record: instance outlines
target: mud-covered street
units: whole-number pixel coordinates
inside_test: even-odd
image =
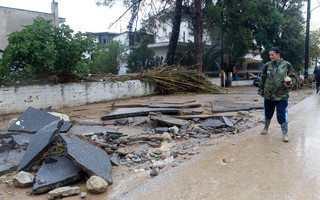
[[[227,116],[235,125],[235,130],[231,131],[224,130],[207,138],[189,138],[162,142],[160,147],[152,147],[144,143],[135,143],[125,146],[122,150],[128,152],[138,152],[147,148],[149,152],[159,150],[163,152],[168,151],[174,147],[181,147],[186,153],[180,154],[173,159],[169,156],[165,159],[157,160],[162,167],[155,177],[150,176],[150,170],[145,170],[155,163],[145,162],[135,165],[124,164],[112,167],[113,184],[109,186],[107,192],[100,194],[87,194],[87,199],[167,199],[247,199],[253,197],[257,199],[263,199],[267,193],[269,199],[302,199],[296,197],[303,197],[303,192],[297,193],[298,187],[306,187],[303,182],[291,183],[287,186],[281,185],[289,181],[295,181],[288,170],[293,170],[296,178],[304,177],[306,182],[311,180],[304,175],[304,168],[296,164],[294,159],[288,159],[287,154],[298,156],[303,160],[304,151],[302,133],[306,133],[311,125],[305,126],[300,124],[306,124],[317,118],[310,113],[316,112],[317,107],[303,109],[301,101],[312,95],[307,99],[310,105],[316,106],[316,96],[310,88],[290,92],[289,109],[289,133],[294,130],[300,132],[299,139],[296,132],[288,144],[283,144],[280,137],[280,129],[275,121],[272,124],[271,133],[266,136],[260,136],[259,132],[263,121],[263,110],[257,109],[246,111],[225,112],[213,114]],[[73,124],[109,126],[129,136],[138,136],[154,130],[148,123],[137,126],[130,124],[121,125],[115,124],[115,120],[100,120],[101,117],[110,113],[118,106],[129,105],[141,105],[150,102],[166,102],[175,103],[192,101],[202,106],[193,110],[203,111],[202,115],[213,115],[211,109],[222,105],[237,104],[248,104],[262,105],[263,99],[257,95],[257,87],[231,87],[228,94],[192,94],[161,96],[149,96],[125,100],[121,100],[62,109],[54,111],[69,115]],[[0,198],[7,199],[45,199],[46,195],[31,196],[27,194],[33,188],[19,189],[3,182],[10,180],[13,174],[1,177]],[[10,119],[20,116],[18,114],[1,116],[0,130],[7,130]],[[81,190],[85,190],[85,180],[72,185],[79,185]],[[78,195],[64,199],[80,199]],[[297,149],[282,149],[287,147],[292,147]],[[299,166],[294,169],[291,164]],[[311,194],[305,197],[316,197]],[[293,145],[301,145],[300,149]],[[283,188],[284,193],[278,188]]]

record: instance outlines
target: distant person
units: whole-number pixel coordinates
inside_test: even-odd
[[[316,93],[320,92],[319,91],[320,81],[320,69],[317,67],[316,67],[313,73],[314,75],[314,80],[316,83]]]
[[[289,90],[295,81],[295,77],[289,78],[290,74],[294,74],[294,70],[290,63],[282,59],[281,58],[281,52],[278,47],[274,47],[269,50],[269,57],[271,61],[267,62],[264,67],[261,76],[261,80],[259,83],[259,88],[258,92],[264,99],[265,126],[261,133],[263,135],[268,133],[268,129],[276,107],[277,113],[277,121],[281,126],[282,134],[282,138],[283,142],[289,142],[288,133],[288,118],[287,105],[288,107]]]

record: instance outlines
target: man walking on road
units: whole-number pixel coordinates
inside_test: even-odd
[[[320,92],[319,91],[320,81],[320,69],[317,67],[316,67],[313,73],[314,75],[314,81],[316,81],[316,93]]]
[[[283,142],[289,142],[288,133],[288,114],[287,110],[289,94],[289,90],[295,80],[294,75],[290,78],[289,76],[294,74],[294,70],[290,63],[282,59],[281,58],[281,52],[278,47],[274,47],[269,50],[269,56],[271,61],[265,64],[264,68],[261,75],[261,80],[259,83],[259,88],[258,92],[264,99],[265,126],[261,133],[263,135],[267,134],[270,123],[274,113],[275,109],[277,110],[277,121],[281,126],[282,134],[282,138]]]

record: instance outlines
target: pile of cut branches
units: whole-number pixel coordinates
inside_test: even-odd
[[[160,94],[187,93],[185,92],[206,93],[216,93],[214,94],[226,93],[226,90],[218,86],[213,84],[209,81],[207,79],[203,74],[195,70],[185,70],[179,69],[181,70],[166,70],[158,71],[156,70],[152,71],[144,72],[140,74],[129,74],[126,76],[155,84],[157,87],[157,91]]]

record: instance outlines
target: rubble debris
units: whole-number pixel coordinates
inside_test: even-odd
[[[106,180],[108,184],[112,184],[112,177],[110,173],[111,171],[111,164],[110,159],[108,155],[105,151],[98,147],[86,141],[82,140],[76,135],[70,135],[59,133],[60,137],[62,138],[66,145],[67,153],[66,151],[66,156],[70,159],[80,168],[85,172],[90,175],[97,175],[101,177]]]
[[[97,193],[97,194],[105,192],[107,190],[108,184],[104,179],[98,176],[94,176],[96,175],[92,176],[87,180],[86,185],[87,191],[93,193]]]
[[[177,118],[187,120],[193,120],[197,118],[201,120],[212,119],[219,119],[223,116],[227,117],[231,117],[234,115],[185,115],[181,116],[175,116],[175,118]],[[163,116],[165,116],[164,114]]]
[[[168,141],[172,140],[172,139],[171,135],[167,132],[164,132],[162,135],[162,136],[164,140],[164,141]]]
[[[203,111],[198,111],[186,109],[182,109],[182,114],[187,115],[198,115],[203,113]]]
[[[168,131],[170,129],[167,127],[157,127],[153,130],[155,130],[155,133],[163,133]]]
[[[18,171],[24,170],[28,171],[29,169],[28,168],[32,165],[36,163],[43,154],[49,147],[54,137],[59,131],[59,129],[62,123],[62,121],[59,117],[58,120],[52,122],[41,129],[37,132],[31,137],[30,138],[28,147],[25,154],[24,155],[20,162],[19,161]]]
[[[125,109],[119,109],[100,118],[103,120],[115,119],[128,117],[141,116],[145,116],[149,115],[150,112],[155,112],[155,113],[159,112],[163,114],[178,114],[180,109],[170,108],[129,108]]]
[[[29,107],[21,114],[15,122],[15,123],[10,126],[8,130],[9,131],[13,131],[31,133],[35,133],[41,129],[45,126],[55,121],[60,120],[60,117],[54,116],[46,112],[39,110],[36,109],[32,107]]]
[[[158,175],[158,171],[156,169],[152,169],[150,173],[150,175],[151,177],[156,176]]]
[[[81,192],[81,199],[85,199],[86,198],[87,192]]]
[[[222,115],[222,119],[225,124],[229,127],[236,127],[234,125],[227,117],[223,116]]]
[[[49,200],[53,200],[57,198],[61,198],[71,196],[76,195],[80,193],[80,188],[76,186],[76,187],[65,186],[63,187],[57,188],[53,190],[48,193],[48,198]]]
[[[74,182],[78,180],[82,177],[81,169],[76,166],[75,165],[72,161],[65,157],[53,156],[47,156],[44,161],[39,170],[37,171],[35,183],[34,183],[32,192],[35,194],[40,194],[48,191]]]
[[[115,153],[114,152],[110,158],[111,164],[114,166],[119,166],[120,164],[120,158],[119,154]]]
[[[30,173],[22,171],[21,171],[13,177],[13,185],[16,187],[20,187],[22,188],[32,186],[32,185],[34,181],[34,176]]]
[[[116,122],[114,123],[121,125],[125,125],[130,121],[127,119],[118,119],[114,121]]]

